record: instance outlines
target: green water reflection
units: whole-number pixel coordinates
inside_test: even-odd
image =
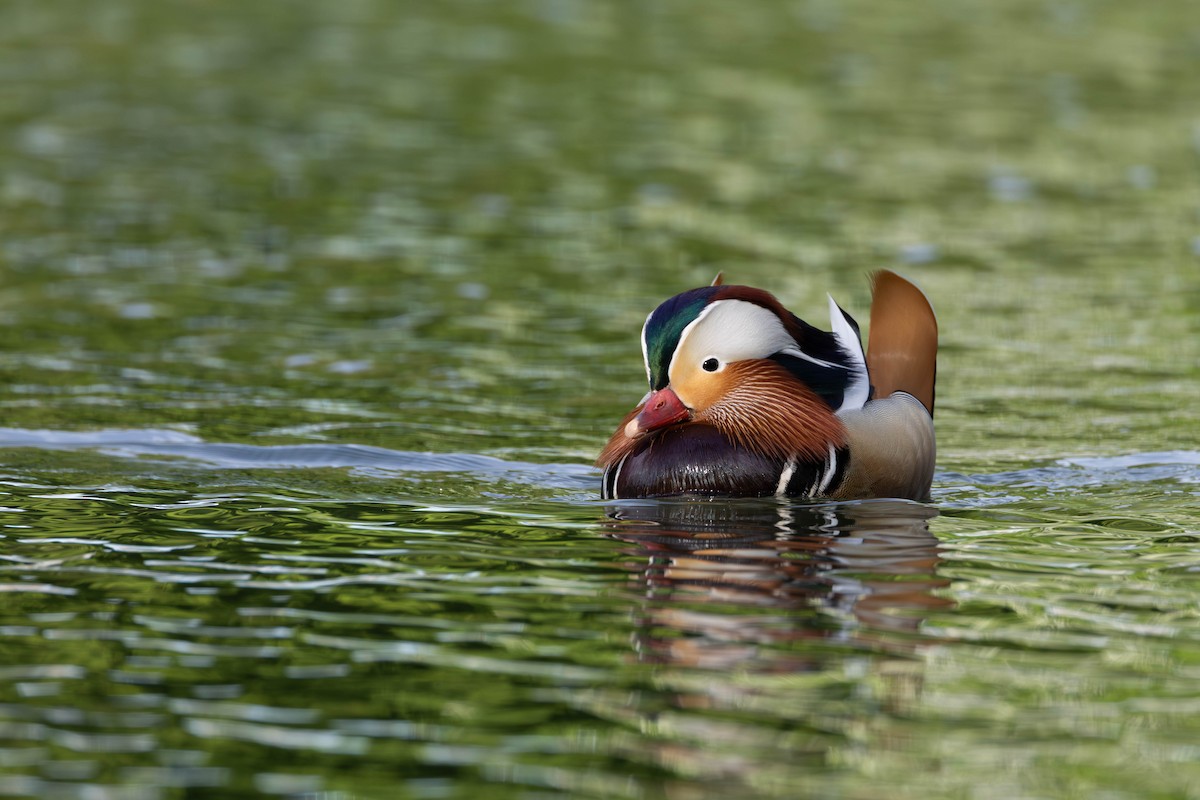
[[[1200,338],[1200,20],[1190,3],[927,0],[900,8],[874,0],[731,3],[514,2],[164,3],[13,0],[0,11],[0,590],[0,794],[59,798],[298,797],[1172,797],[1200,796],[1198,527]],[[931,296],[942,323],[935,506],[782,507],[771,504],[600,505],[589,462],[643,387],[637,331],[656,302],[716,274],[772,290],[801,316],[820,324],[827,291],[862,318],[869,302],[866,273],[884,266],[912,275]]]

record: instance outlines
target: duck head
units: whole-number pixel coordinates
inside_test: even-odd
[[[794,316],[770,293],[752,287],[716,284],[678,294],[659,305],[647,318],[640,337],[650,391],[617,428],[597,461],[606,468],[654,444],[657,437],[686,426],[705,426],[720,434],[731,446],[769,459],[824,458],[830,447],[841,448],[846,434],[837,413],[864,405],[871,391],[858,326],[830,297],[832,332],[823,331]]]

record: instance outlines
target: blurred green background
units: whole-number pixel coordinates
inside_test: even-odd
[[[865,319],[868,271],[896,267],[927,289],[942,319],[942,449],[952,464],[975,465],[982,445],[990,458],[1163,447],[1198,424],[1193,402],[1200,289],[1200,36],[1191,3],[920,2],[901,9],[868,1],[755,4],[530,2],[6,3],[0,31],[4,291],[0,303],[6,417],[16,426],[129,422],[198,423],[206,435],[234,439],[289,424],[384,414],[393,424],[374,438],[393,447],[444,450],[544,449],[588,459],[611,421],[640,396],[637,329],[656,302],[724,270],[729,279],[771,289],[799,314],[822,324],[824,291]]]

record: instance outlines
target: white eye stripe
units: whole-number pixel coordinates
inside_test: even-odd
[[[788,347],[795,347],[795,341],[787,332],[778,316],[769,309],[744,300],[719,300],[709,304],[682,332],[675,354],[686,353],[685,359],[693,369],[709,358],[715,358],[723,365],[743,360],[768,357]],[[673,356],[671,369],[675,368],[677,361]]]
[[[816,358],[807,354],[797,347],[793,346],[779,351],[782,354],[796,357],[820,367],[844,370],[848,368],[844,365]]]

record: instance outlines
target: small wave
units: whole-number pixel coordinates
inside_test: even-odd
[[[107,429],[92,431],[0,428],[0,448],[28,447],[55,450],[87,449],[120,458],[167,457],[189,459],[197,466],[221,469],[286,469],[343,468],[374,477],[393,477],[413,473],[460,473],[487,480],[505,480],[553,488],[577,489],[591,487],[596,481],[595,469],[582,464],[541,464],[508,460],[477,454],[403,451],[365,445],[345,444],[257,445],[206,442],[197,436],[171,429]]]

